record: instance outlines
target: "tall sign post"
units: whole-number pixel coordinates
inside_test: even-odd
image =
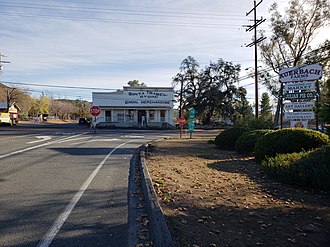
[[[93,117],[93,119],[92,124],[93,122],[94,133],[96,133],[96,118],[100,113],[101,111],[99,106],[92,106],[90,109],[90,113]]]
[[[284,110],[285,108],[284,117],[285,119],[290,120],[290,127],[299,127],[308,128],[308,120],[311,120],[317,118],[314,113],[313,109],[315,105],[315,99],[317,100],[319,96],[316,91],[315,84],[316,81],[322,78],[322,64],[312,64],[310,65],[305,65],[280,69],[279,79],[282,84],[281,86],[284,90],[284,95],[281,96],[287,101],[284,103]],[[318,122],[315,129],[318,130]],[[283,114],[281,110],[281,119]],[[283,107],[281,104],[281,109],[283,109]]]
[[[190,140],[192,137],[192,133],[194,132],[194,128],[195,114],[195,109],[193,108],[189,108],[189,119],[188,130],[190,134]]]

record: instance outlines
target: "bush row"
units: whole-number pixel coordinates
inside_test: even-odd
[[[329,146],[330,142],[329,136],[317,131],[299,128],[292,129],[270,130],[256,130],[250,131],[245,128],[232,128],[222,132],[216,137],[214,142],[217,147],[223,149],[236,150],[241,153],[250,155],[254,154],[257,162],[261,164],[265,172],[270,175],[281,178],[281,180],[306,186],[316,187],[326,189],[330,189],[330,150]]]
[[[269,133],[275,131],[273,130],[254,130],[252,131],[246,132],[244,133],[237,139],[235,149],[240,153],[244,154],[253,155],[254,153],[254,148],[257,141],[263,136]]]
[[[214,141],[217,148],[231,150],[236,150],[241,153],[248,154],[254,154],[257,162],[261,163],[266,157],[273,157],[279,154],[306,151],[318,148],[329,143],[330,143],[329,136],[323,133],[317,131],[300,128],[291,128],[276,130],[257,130],[249,131],[249,129],[240,127],[226,129],[216,137]]]
[[[280,154],[274,157],[266,158],[262,163],[262,167],[265,172],[270,175],[277,178],[282,181],[287,183],[294,184],[305,187],[316,188],[324,190],[330,190],[330,145],[327,145],[313,151],[287,154]]]

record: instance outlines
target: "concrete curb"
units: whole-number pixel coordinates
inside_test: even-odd
[[[155,247],[174,247],[171,235],[166,224],[164,216],[160,206],[158,202],[157,195],[153,187],[151,178],[146,165],[145,156],[146,148],[148,144],[145,144],[140,147],[139,158],[139,165],[141,173],[141,178],[142,182],[141,183],[144,194],[144,198],[146,205],[146,209],[149,219],[149,229],[150,235]]]

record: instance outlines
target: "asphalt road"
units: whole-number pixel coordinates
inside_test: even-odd
[[[0,127],[0,246],[121,246],[127,246],[128,236],[128,205],[127,200],[130,160],[137,147],[149,140],[156,139],[166,136],[178,135],[177,131],[107,130],[92,130],[77,124],[53,125],[24,125],[9,127]]]

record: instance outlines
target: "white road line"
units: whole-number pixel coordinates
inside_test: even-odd
[[[108,142],[117,141],[121,139],[111,138],[113,139],[95,139],[89,140],[82,142],[78,142],[68,144],[70,145],[76,145],[88,143],[93,142]]]
[[[0,155],[0,159],[11,156],[17,154],[21,153],[35,149],[46,146],[57,143],[59,143],[61,142],[57,140],[55,141],[49,142],[41,144],[34,146],[29,147],[24,149],[19,150],[9,153],[2,155]],[[79,134],[79,135],[67,137],[60,140],[67,140],[72,138],[75,137],[82,135],[84,134]]]
[[[131,138],[146,138],[144,136],[140,135],[124,135],[120,137]]]
[[[101,168],[109,157],[119,148],[124,145],[128,143],[133,142],[133,140],[125,142],[119,145],[110,152],[102,161],[91,174],[87,180],[82,185],[74,196],[64,210],[59,216],[52,226],[44,236],[38,244],[37,247],[48,247],[51,243],[74,208],[77,203]]]
[[[36,137],[38,140],[28,142],[26,143],[31,144],[43,141],[47,141],[53,138],[50,136],[36,136]]]
[[[58,143],[62,143],[66,142],[79,140],[91,138],[91,137],[88,136],[86,137],[74,138],[73,140],[73,138],[68,140],[66,139],[64,140],[63,138],[63,141],[59,141]]]

